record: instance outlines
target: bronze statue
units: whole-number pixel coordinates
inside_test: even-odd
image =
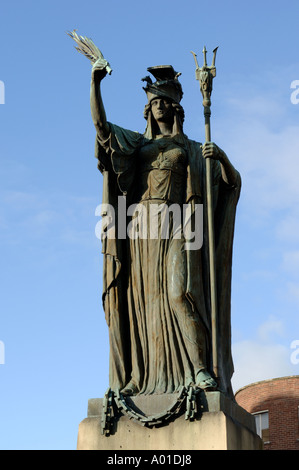
[[[152,205],[188,205],[193,222],[196,206],[203,206],[203,245],[197,249],[186,249],[185,236],[181,228],[179,234],[170,211],[169,237],[151,237],[149,232],[144,237],[117,237],[118,226],[115,238],[103,237],[104,269],[103,305],[109,330],[110,346],[110,386],[112,390],[120,390],[123,395],[171,393],[190,385],[206,390],[221,389],[227,396],[232,396],[231,381],[233,366],[231,355],[230,309],[232,249],[236,206],[239,196],[241,184],[240,176],[230,162],[224,151],[210,141],[203,145],[189,139],[183,132],[184,111],[180,103],[183,95],[178,73],[170,66],[157,66],[148,69],[155,81],[149,76],[145,77],[147,102],[144,113],[147,124],[144,134],[124,129],[107,121],[100,88],[101,82],[107,73],[107,61],[101,56],[93,65],[91,83],[91,112],[96,131],[96,154],[103,177],[103,206],[112,205],[117,215],[119,196],[125,195],[128,205],[141,204],[146,214],[150,213]],[[211,168],[215,241],[215,259],[217,280],[218,326],[217,336],[218,362],[218,377],[214,377],[212,363],[211,314],[206,189],[206,158],[211,159]]]

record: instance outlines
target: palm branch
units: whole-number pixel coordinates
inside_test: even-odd
[[[77,43],[76,50],[81,53],[90,60],[93,65],[99,58],[105,60],[103,54],[93,42],[91,39],[83,36],[79,36],[76,32],[76,30],[71,31],[66,33]],[[107,73],[112,74],[112,69],[107,61],[106,69]]]

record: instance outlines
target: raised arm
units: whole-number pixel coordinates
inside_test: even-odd
[[[93,66],[92,71],[90,91],[90,100],[91,112],[94,125],[100,138],[104,140],[108,138],[109,132],[109,126],[107,122],[106,114],[102,99],[101,93],[101,89],[100,85],[102,80],[107,74],[106,68],[107,62],[105,59],[98,59]]]

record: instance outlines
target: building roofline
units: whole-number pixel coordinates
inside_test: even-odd
[[[261,380],[263,381],[259,381],[248,384],[240,388],[235,392],[235,396],[240,392],[252,386],[264,383],[271,382],[275,381],[288,379],[293,378],[298,378],[299,380],[299,375],[293,375],[289,376],[277,377],[276,378]]]

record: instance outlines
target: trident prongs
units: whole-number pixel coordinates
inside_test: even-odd
[[[203,66],[206,67],[207,65],[206,57],[207,51],[206,46],[204,46],[203,51],[202,50],[204,57],[204,62]]]
[[[198,62],[196,53],[192,51],[191,52],[194,58],[196,66],[196,70],[202,70],[202,71],[206,70],[210,70],[215,69],[215,65],[216,55],[218,49],[218,45],[213,51],[213,57],[211,66],[208,66],[207,63],[207,50],[205,45],[203,49],[204,62],[202,68],[200,68]]]
[[[204,57],[204,62],[202,67],[199,67],[197,59],[197,55],[192,51],[191,52],[193,55],[195,61],[196,67],[195,76],[196,74],[196,79],[200,81],[202,87],[203,82],[206,82],[208,86],[208,89],[205,85],[205,90],[209,89],[211,94],[212,88],[212,80],[216,75],[216,66],[215,68],[216,53],[218,49],[218,47],[217,47],[213,50],[213,54],[212,65],[210,66],[207,65],[207,50],[205,45],[202,52],[203,52]]]
[[[197,70],[198,68],[199,70],[199,67],[197,59],[197,54],[195,52],[191,51],[192,54],[194,58]]]
[[[216,51],[217,53],[218,46],[213,50],[213,54],[212,67],[215,67]]]

